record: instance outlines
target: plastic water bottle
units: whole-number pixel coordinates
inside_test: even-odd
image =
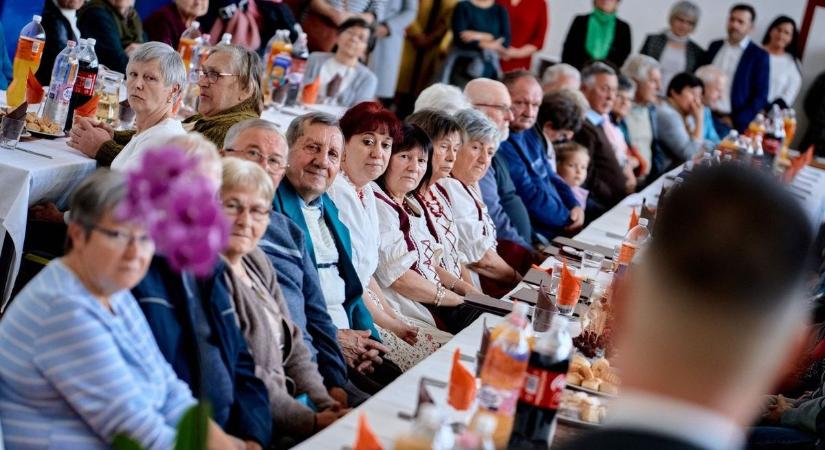
[[[619,255],[619,265],[630,265],[637,251],[647,242],[650,237],[650,232],[647,226],[649,221],[645,218],[640,218],[638,224],[627,232],[622,242]]]
[[[72,40],[68,40],[67,45],[56,57],[52,72],[48,95],[44,107],[43,116],[49,119],[56,124],[62,129],[65,125],[74,86],[78,72],[79,63],[78,59],[76,42]]]
[[[568,321],[561,316],[554,315],[548,332],[538,334],[536,343],[531,353],[524,384],[519,398],[514,425],[508,448],[529,449],[548,449],[553,440],[557,412],[563,391],[566,385],[566,377],[573,348],[572,338],[568,332]]]
[[[445,416],[435,405],[429,404],[422,405],[411,432],[403,434],[397,437],[393,446],[394,450],[449,450],[453,448],[455,443],[454,437],[450,428],[446,423]]]
[[[41,24],[41,16],[34,15],[31,22],[24,26],[20,32],[13,63],[13,79],[7,91],[7,102],[9,107],[14,108],[22,104],[25,99],[27,84],[27,79],[29,72],[36,73],[39,67],[45,43],[46,37],[45,32]]]
[[[531,327],[527,317],[529,306],[524,303],[516,303],[513,312],[507,315],[502,323],[495,327],[491,334],[491,343],[484,360],[484,364],[481,371],[481,387],[478,393],[478,411],[472,422],[475,423],[481,416],[492,416],[498,421],[493,437],[496,449],[506,448],[512,428],[517,402],[527,368],[530,349]]]
[[[231,45],[232,43],[233,35],[230,33],[223,33],[218,45]]]
[[[289,30],[277,30],[267,45],[267,50],[266,62],[262,79],[264,99],[268,102],[277,87],[273,85],[277,82],[279,86],[284,83],[285,77],[285,73],[273,74],[273,70],[276,70],[279,57],[282,63],[285,55],[291,61],[292,44],[289,39]]]
[[[94,90],[98,73],[98,60],[94,48],[96,40],[92,38],[80,39],[80,43],[77,49],[78,67],[77,76],[73,88],[67,117],[64,129],[68,131],[72,127],[74,110],[79,106],[90,100],[94,94]]]
[[[494,450],[495,448],[493,437],[496,427],[496,419],[492,416],[482,416],[474,423],[472,428],[467,430],[458,437],[456,444],[453,450]]]
[[[189,69],[194,50],[197,45],[197,41],[202,35],[200,29],[200,25],[198,21],[192,21],[191,25],[182,33],[179,42],[178,51],[184,63],[184,67],[188,70]]]
[[[307,42],[307,37],[306,33],[300,32],[292,48],[292,61],[289,73],[287,76],[288,89],[286,101],[286,106],[293,106],[297,103],[299,95],[303,82],[305,68],[308,60],[309,54]]]

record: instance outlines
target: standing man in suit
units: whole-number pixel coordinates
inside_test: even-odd
[[[756,16],[754,8],[747,4],[736,4],[730,10],[727,26],[727,39],[714,41],[710,44],[707,63],[712,64],[721,70],[728,80],[732,80],[729,87],[723,94],[718,104],[717,112],[722,123],[741,132],[745,130],[756,114],[768,105],[768,95],[770,79],[770,62],[768,53],[750,39],[748,34],[752,31]],[[728,134],[724,129],[721,135]]]
[[[789,192],[763,174],[732,164],[696,169],[683,183],[669,192],[655,224],[654,239],[630,273],[631,278],[619,291],[616,307],[617,353],[621,355],[623,393],[613,404],[603,429],[571,444],[568,448],[702,450],[743,448],[748,425],[758,418],[765,394],[794,363],[805,342],[807,311],[801,289],[813,232],[804,212]]]

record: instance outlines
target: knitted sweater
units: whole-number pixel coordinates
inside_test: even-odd
[[[251,97],[238,104],[216,114],[212,116],[206,116],[199,114],[190,117],[183,121],[184,126],[188,131],[192,126],[191,130],[202,134],[219,148],[223,148],[224,139],[230,127],[243,120],[259,118],[261,111],[261,103],[259,98]]]

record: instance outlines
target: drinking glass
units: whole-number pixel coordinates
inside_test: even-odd
[[[581,274],[585,279],[589,279],[595,282],[602,267],[605,256],[594,251],[586,250],[583,254],[581,266]]]
[[[578,302],[581,293],[582,283],[577,269],[568,266],[567,270],[571,273],[572,277],[560,277],[556,297],[556,304],[561,314],[566,315],[572,315],[574,309]]]
[[[0,147],[11,149],[15,149],[18,143],[23,130],[25,126],[25,119],[14,119],[4,115],[0,124]]]

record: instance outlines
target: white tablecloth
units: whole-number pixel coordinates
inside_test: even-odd
[[[20,264],[25,233],[28,208],[40,201],[53,201],[62,209],[66,208],[69,196],[79,182],[96,169],[96,162],[77,151],[68,147],[65,139],[22,141],[17,146],[53,157],[49,159],[19,151],[0,148],[0,249],[6,232],[11,237],[14,248],[11,267],[3,268],[9,272],[8,282],[2,288],[2,298],[0,304],[4,306],[10,295]]]
[[[461,353],[474,359],[480,345],[483,322],[486,318],[487,326],[493,326],[499,323],[503,318],[488,314],[484,314],[437,351],[406,372],[371,398],[329,427],[315,435],[295,448],[309,450],[321,449],[336,450],[353,444],[356,434],[358,418],[362,413],[366,415],[371,426],[385,448],[392,448],[393,441],[401,434],[410,430],[414,423],[399,417],[398,412],[413,414],[417,403],[419,381],[423,376],[445,382],[449,381],[449,373],[452,366],[452,356],[455,349],[460,349]],[[430,387],[429,391],[436,403],[442,405],[446,404],[447,388]],[[470,371],[475,372],[475,363],[461,361]]]

